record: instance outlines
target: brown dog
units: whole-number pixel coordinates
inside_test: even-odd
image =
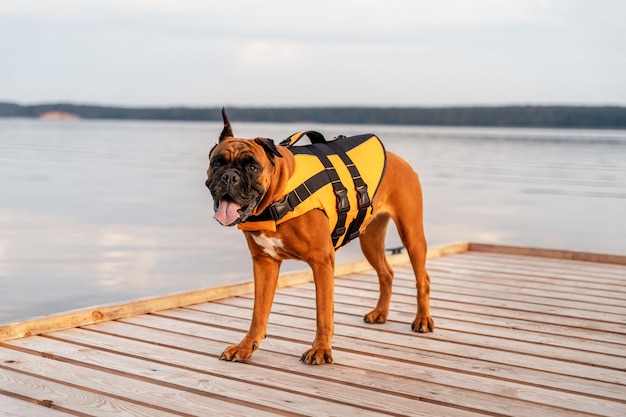
[[[331,348],[333,330],[335,249],[328,231],[328,218],[322,210],[312,210],[302,215],[288,220],[278,225],[275,231],[244,231],[253,262],[255,293],[252,321],[248,332],[239,344],[227,348],[219,359],[240,362],[246,361],[259,346],[265,335],[282,259],[297,259],[306,262],[312,269],[316,291],[317,331],[311,348],[304,352],[300,360],[307,364],[333,363]],[[411,326],[414,332],[431,332],[435,327],[429,311],[430,280],[425,267],[427,248],[423,230],[421,188],[418,176],[405,160],[387,151],[386,170],[372,201],[373,215],[361,226],[360,241],[363,254],[379,275],[380,293],[377,306],[363,317],[367,323],[384,323],[387,319],[392,289],[393,271],[386,259],[384,241],[389,219],[393,219],[398,229],[400,237],[408,252],[417,282],[417,314]],[[210,164],[206,183],[215,201],[215,218],[224,225],[230,226],[245,222],[249,217],[261,213],[268,205],[279,200],[286,183],[294,174],[294,155],[287,149],[266,138],[246,139],[234,138],[228,117],[222,109],[224,127],[217,144],[210,153]]]

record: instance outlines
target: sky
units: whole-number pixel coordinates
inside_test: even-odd
[[[626,1],[620,0],[293,0],[171,0],[1,0],[0,5],[0,101],[34,104],[56,102],[133,106],[453,106],[484,105],[626,105]]]

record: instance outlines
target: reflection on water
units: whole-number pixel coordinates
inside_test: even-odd
[[[250,279],[251,266],[243,237],[238,230],[220,227],[212,218],[212,202],[204,184],[208,153],[222,127],[217,123],[132,122],[89,121],[49,122],[34,120],[0,119],[0,279],[4,296],[0,309],[0,322],[160,294],[221,285]],[[626,132],[513,129],[482,129],[235,123],[235,133],[243,137],[266,136],[279,140],[294,132],[310,128],[322,131],[327,136],[373,132],[382,138],[387,148],[405,157],[420,174],[424,188],[426,229],[430,246],[468,240],[474,241],[625,254],[626,208]],[[338,252],[338,263],[361,258],[358,244],[352,244]],[[293,262],[285,264],[283,270],[303,269],[305,265]],[[388,239],[389,246],[401,244],[393,230]]]

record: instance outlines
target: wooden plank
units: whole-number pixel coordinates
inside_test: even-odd
[[[530,276],[542,276],[562,280],[564,279],[589,283],[599,283],[618,286],[624,282],[624,266],[611,264],[595,264],[579,261],[567,261],[544,258],[533,258],[513,257],[508,255],[492,254],[485,260],[485,254],[472,252],[447,259],[432,260],[428,265],[451,270],[468,270],[492,272],[497,272],[523,278]]]
[[[322,415],[385,415],[360,404],[349,404],[328,400],[319,396],[301,393],[290,388],[289,381],[274,380],[269,377],[267,370],[256,370],[250,373],[242,373],[235,363],[213,360],[208,366],[206,357],[183,350],[174,351],[156,346],[150,346],[128,339],[113,349],[90,348],[54,339],[35,336],[6,342],[10,345],[25,351],[43,351],[48,356],[96,368],[103,368],[155,383],[163,383],[184,390],[190,390],[208,395],[217,395],[264,409],[297,414],[313,405]],[[80,331],[72,329],[64,331],[65,337],[79,337]]]
[[[68,417],[72,415],[58,410],[47,407],[42,404],[38,404],[5,395],[0,390],[0,417],[29,417],[33,416],[42,417]]]
[[[139,379],[122,376],[88,366],[84,366],[43,357],[39,355],[0,347],[0,363],[4,364],[0,370],[1,374],[5,368],[17,372],[37,376],[59,384],[83,387],[87,390],[106,394],[112,396],[120,396],[121,392],[127,400],[141,404],[156,404],[160,410],[177,414],[196,415],[203,412],[208,414],[213,410],[219,410],[223,413],[233,416],[247,417],[251,415],[268,416],[272,414],[254,407],[247,407],[241,404],[234,404],[214,397],[181,390],[175,393],[170,387],[152,383]]]
[[[360,352],[376,356],[391,356],[397,360],[412,363],[418,358],[427,356],[433,351],[456,357],[457,356],[493,363],[513,365],[531,369],[542,370],[548,369],[569,376],[586,375],[591,379],[616,384],[626,385],[626,373],[618,370],[591,366],[591,365],[554,359],[541,356],[534,356],[518,352],[503,352],[483,345],[468,344],[454,340],[448,340],[437,332],[432,334],[416,334],[409,331],[406,324],[400,326],[390,322],[383,327],[374,326],[367,328],[340,324],[335,326],[334,352],[342,351]],[[232,337],[229,343],[237,343],[249,325],[249,319],[238,318],[244,313],[231,312],[230,316],[218,316],[210,313],[203,316],[182,309],[158,313],[170,317],[218,326],[227,326],[241,333]],[[299,341],[304,349],[314,339],[315,327],[311,320],[290,316],[287,321],[287,326],[272,320],[268,329],[268,338],[273,337]],[[213,304],[208,304],[202,308],[223,310]]]
[[[449,401],[459,400],[468,407],[476,407],[493,411],[495,406],[500,410],[521,407],[518,412],[524,411],[524,415],[534,414],[538,409],[526,403],[516,403],[515,399],[519,400],[523,398],[548,405],[553,404],[557,399],[571,401],[576,404],[575,408],[588,409],[590,401],[585,394],[582,399],[577,395],[563,394],[563,387],[556,393],[509,381],[503,381],[501,377],[493,379],[475,376],[476,372],[466,373],[459,371],[457,366],[448,370],[444,369],[438,364],[419,365],[403,360],[398,362],[373,355],[350,350],[344,351],[337,357],[345,361],[340,365],[343,371],[340,375],[313,366],[311,371],[320,370],[320,375],[332,379],[338,378],[342,381],[351,385],[359,385],[370,384],[375,387],[407,395],[411,393],[425,399],[445,398]],[[152,338],[156,342],[191,347],[198,344],[199,349],[220,349],[223,345],[211,343],[207,340],[200,342],[197,338],[215,339],[214,329],[199,325],[180,323],[167,323],[154,318],[139,320],[146,324],[153,322],[151,331],[141,338]],[[280,363],[281,368],[292,369],[298,361],[292,360],[290,365],[282,360],[278,360],[272,355],[268,356],[266,350],[282,354],[297,354],[303,348],[303,344],[273,337],[263,342],[262,352],[258,352],[252,362],[258,365],[264,361],[268,364]],[[168,337],[154,333],[165,331],[179,332],[180,336]],[[611,408],[615,405],[610,401],[605,403],[602,399],[595,406]],[[358,373],[353,375],[347,370],[358,369]],[[580,388],[581,393],[586,393],[590,387]],[[495,391],[499,397],[507,398],[491,398]],[[187,339],[191,333],[196,342]],[[375,372],[384,372],[385,376],[378,376]],[[112,331],[119,335],[120,330],[116,329]],[[523,374],[527,374],[528,370],[520,370]],[[136,334],[137,330],[131,330],[131,334]],[[490,406],[481,405],[486,401]],[[478,391],[485,391],[481,394],[476,392],[478,386]],[[533,380],[535,384],[542,379]],[[140,318],[132,319],[136,323]],[[309,373],[309,367],[304,372]],[[366,368],[368,373],[362,373]],[[379,365],[370,366],[375,363]]]
[[[526,317],[535,323],[547,322],[553,324],[581,328],[587,328],[594,331],[626,334],[626,325],[615,321],[620,317],[613,317],[614,320],[607,320],[607,316],[586,314],[565,308],[559,308],[537,304],[530,306],[526,303],[522,302],[506,301],[476,296],[469,297],[459,293],[453,294],[438,292],[431,297],[431,302],[440,305],[445,305],[449,308],[460,311],[464,309],[478,313],[498,315],[505,318],[521,318]]]
[[[560,291],[558,287],[550,286],[527,286],[520,283],[516,285],[511,285],[505,281],[471,281],[461,274],[456,275],[452,274],[447,276],[439,275],[431,277],[432,292],[440,292],[455,293],[462,292],[468,295],[478,294],[488,297],[494,297],[504,300],[523,300],[529,303],[549,303],[556,306],[567,306],[573,309],[590,310],[620,315],[626,315],[626,296],[616,292],[598,291],[593,295],[586,291],[576,291],[572,292]],[[414,291],[415,283],[410,281],[402,285],[393,286],[403,291]],[[373,291],[378,291],[378,284],[367,286]],[[341,285],[344,281],[337,280],[335,285]],[[357,285],[366,285],[363,281]],[[395,282],[399,284],[400,279]],[[346,281],[353,282],[358,280]]]
[[[565,332],[558,334],[548,331],[526,330],[517,327],[513,328],[510,321],[502,325],[493,324],[492,318],[473,320],[475,316],[443,315],[437,309],[437,330],[444,330],[456,332],[462,334],[467,333],[469,328],[474,334],[520,341],[526,343],[536,343],[544,345],[599,353],[626,358],[626,336],[621,337],[620,343],[608,342],[604,340],[587,339],[583,330],[574,336]],[[314,302],[280,293],[276,295],[272,314],[288,314],[303,317],[314,317]],[[367,309],[355,303],[351,303],[349,298],[342,296],[336,300],[335,317],[337,322],[359,326],[369,326],[360,320]],[[397,305],[401,307],[392,309],[389,320],[405,326],[413,320],[415,313],[414,305]],[[219,302],[231,306],[247,308],[251,301],[244,298],[233,298]],[[196,309],[203,310],[204,305],[199,305]]]
[[[119,416],[172,417],[177,414],[167,413],[155,408],[148,407],[116,398],[45,380],[37,376],[15,372],[11,370],[3,369],[0,372],[0,390],[25,398],[30,398],[33,402],[46,403],[46,407],[64,410],[89,415],[100,415]]]
[[[433,299],[430,304],[437,320],[437,328],[441,327],[440,320],[447,319],[471,324],[476,323],[488,325],[492,327],[508,329],[541,334],[570,337],[577,342],[587,340],[601,342],[618,350],[626,350],[626,334],[605,331],[590,328],[588,320],[582,319],[575,319],[565,322],[559,318],[559,324],[555,324],[548,321],[551,316],[540,313],[517,312],[504,309],[449,302],[437,299]],[[417,305],[409,299],[414,297],[415,289],[411,288],[401,288],[395,285],[395,294],[392,299],[390,320],[394,318],[395,312],[414,314]],[[368,311],[367,305],[374,307],[374,299],[378,293],[372,289],[373,284],[366,282],[359,282],[357,287],[366,290],[372,290],[372,297],[368,299],[363,299],[362,304],[355,308],[354,314],[360,317]],[[351,288],[350,282],[346,285],[343,280],[338,282],[335,288],[346,287]],[[288,295],[278,293],[275,300],[280,300]],[[228,303],[241,299],[245,295],[236,298],[228,299]],[[339,296],[335,301],[338,305],[344,300]],[[612,325],[607,324],[607,330],[613,330]],[[407,296],[400,299],[400,295]],[[294,303],[299,302],[298,298]]]
[[[571,308],[565,303],[560,303],[560,306],[550,304],[540,300],[532,304],[525,300],[511,296],[499,298],[485,296],[479,292],[474,292],[470,294],[460,291],[449,292],[437,291],[435,297],[448,301],[455,301],[462,303],[482,305],[537,313],[541,313],[552,316],[555,322],[559,322],[560,317],[571,318],[576,318],[585,317],[588,322],[588,326],[592,328],[600,328],[600,325],[606,324],[610,327],[612,326],[615,331],[622,333],[626,332],[626,326],[623,321],[623,316],[619,314],[614,314],[603,312],[598,312],[587,309],[577,310]]]
[[[342,324],[350,326],[367,328],[369,325],[354,320],[354,315],[346,312],[345,305],[340,305],[335,314],[336,323]],[[283,305],[281,299],[278,304],[275,304],[275,310],[274,315],[283,314],[291,317],[292,315],[305,317],[310,316],[306,311],[299,311],[305,309],[292,305]],[[553,372],[561,370],[567,374],[572,375],[567,363],[558,363],[543,361],[542,366],[544,367],[536,368],[541,371],[546,370]],[[393,328],[392,334],[397,333],[401,334],[410,333],[407,324],[410,320],[403,322],[391,321],[388,323],[393,323]],[[387,325],[381,326],[374,325],[375,330],[389,332]],[[445,333],[438,339],[449,340]],[[626,400],[626,392],[617,397]],[[428,345],[422,345],[419,350],[428,349]],[[438,326],[436,333],[441,333],[442,326]],[[225,300],[224,303],[232,304],[234,300]],[[412,318],[412,313],[406,315],[407,320]],[[563,382],[559,382],[557,387],[563,387]],[[528,367],[523,371],[524,375],[528,372]],[[456,332],[463,333],[461,330],[453,329]],[[483,345],[487,346],[488,338]],[[614,360],[619,363],[619,357]],[[398,337],[399,342],[402,337]],[[459,349],[464,349],[460,345]],[[620,351],[620,354],[615,356],[622,356]],[[589,367],[586,372],[590,372]],[[597,389],[593,391],[597,394]],[[358,307],[353,306],[354,310]],[[444,321],[443,325],[448,324]],[[398,316],[394,313],[394,317]],[[469,358],[466,355],[465,359]],[[523,351],[518,353],[524,353]]]
[[[453,285],[459,283],[480,285],[485,284],[502,284],[513,290],[518,288],[538,290],[543,290],[554,295],[561,294],[580,294],[596,296],[609,301],[614,299],[621,300],[626,299],[626,290],[623,285],[607,285],[600,283],[595,283],[569,280],[565,277],[529,275],[523,276],[493,271],[486,272],[464,269],[454,269],[454,271],[432,268],[429,272],[434,286],[438,283],[445,283]],[[394,279],[394,286],[415,287],[415,280],[412,273],[403,270],[396,272]]]
[[[366,365],[369,358],[359,357],[359,368],[341,366],[342,372],[337,373],[317,367],[307,367],[304,371],[307,378],[312,378],[311,372],[316,372],[316,376],[357,387],[368,385],[377,390],[381,390],[415,396],[419,393],[420,399],[428,399],[431,395],[433,400],[437,398],[459,398],[466,407],[478,406],[486,401],[492,403],[485,409],[493,409],[493,402],[499,403],[498,407],[520,408],[525,411],[526,415],[533,414],[537,411],[548,412],[545,408],[518,402],[510,398],[505,401],[491,399],[489,395],[476,393],[472,386],[473,378],[453,372],[443,372],[437,383],[433,378],[437,371],[425,370],[418,372],[414,369],[407,369],[404,364],[385,363],[379,369],[393,369],[397,379],[389,379],[389,375],[378,375]],[[160,343],[166,342],[175,346],[201,350],[210,349],[219,344],[198,340],[199,333],[191,338],[182,334],[168,336],[163,334],[163,330],[154,329],[145,334],[141,339],[150,340]],[[264,365],[256,358],[251,362],[258,366],[273,366],[278,362],[284,371],[299,372],[300,366],[294,366],[298,361],[292,361],[290,366],[282,359],[277,359],[275,355],[269,358],[262,354],[261,360],[265,359]],[[506,383],[481,380],[481,384],[490,384],[492,389],[510,392],[522,392],[528,388],[518,386],[514,388]],[[301,348],[301,344],[295,344],[278,339],[275,343],[274,351],[281,355]],[[449,386],[449,378],[453,378],[466,386],[466,390],[459,391]],[[329,385],[324,388],[325,396],[329,395],[326,390],[332,391],[334,396],[336,389],[345,390],[345,387]],[[386,411],[391,413],[401,411],[386,401]],[[360,402],[364,401],[358,393],[350,397],[350,401]],[[540,395],[536,392],[527,394],[535,399]],[[415,405],[415,397],[408,405],[413,410]],[[373,396],[372,400],[377,399],[378,395],[370,392],[367,396]],[[442,413],[443,409],[436,410],[443,415],[448,415],[452,410]],[[289,385],[290,377],[284,377],[283,381]],[[363,368],[368,369],[367,373],[363,374]],[[563,394],[559,393],[559,398],[563,399]],[[391,401],[401,401],[401,397]],[[139,330],[132,330],[133,335]],[[119,334],[119,330],[115,329],[115,333]],[[173,327],[176,331],[181,328]],[[155,331],[162,333],[155,335]],[[419,408],[422,412],[426,410]],[[155,325],[160,326],[160,322]],[[206,334],[212,332],[208,330]]]
[[[518,272],[521,276],[531,275],[566,276],[574,280],[589,281],[589,277],[595,277],[593,281],[618,283],[624,281],[624,265],[595,263],[580,261],[572,261],[550,258],[541,258],[492,253],[468,252],[453,257],[433,259],[429,261],[429,265],[449,265],[459,269],[465,267],[477,269],[494,269],[503,272]]]
[[[452,308],[462,311],[466,308],[470,311],[480,311],[484,309],[491,309],[490,313],[507,317],[522,317],[526,315],[534,317],[536,322],[546,320],[552,324],[565,325],[605,331],[622,334],[626,334],[626,324],[623,324],[623,316],[604,312],[597,312],[587,309],[577,310],[569,307],[564,302],[562,306],[552,305],[546,302],[532,304],[522,299],[518,300],[511,296],[502,298],[495,296],[484,296],[479,291],[472,294],[467,294],[463,291],[445,292],[433,287],[431,294],[431,304],[442,301]],[[393,295],[392,301],[405,303],[416,308],[414,290],[410,289],[397,289]],[[353,301],[362,303],[365,312],[374,307],[377,296],[377,290],[373,290],[363,294],[364,298]],[[307,295],[301,291],[313,291],[312,287],[289,288],[286,293],[300,293],[305,299]],[[337,285],[335,289],[335,300],[343,294],[346,285]],[[364,284],[354,290],[363,290]]]
[[[459,261],[477,265],[484,264],[498,264],[504,269],[520,269],[522,272],[527,267],[538,270],[555,271],[566,271],[576,276],[581,274],[579,273],[596,275],[600,278],[612,278],[623,279],[623,272],[625,265],[617,263],[598,263],[581,260],[572,260],[556,258],[542,257],[537,257],[504,253],[471,251],[463,253],[453,257],[432,259],[433,262],[446,261],[450,260],[455,262]]]
[[[566,372],[575,372],[583,369],[574,365],[574,370],[570,369],[567,364],[556,363],[557,367],[546,365],[554,362],[542,362],[537,370],[489,361],[483,361],[415,347],[407,360],[397,357],[407,369],[398,372],[397,376],[408,374],[412,378],[423,378],[427,382],[454,385],[448,374],[443,374],[441,379],[437,379],[437,370],[446,370],[457,373],[462,381],[467,381],[464,375],[472,375],[501,380],[515,381],[526,384],[580,393],[588,395],[626,401],[626,392],[613,384],[601,381],[590,380],[580,373],[564,379],[558,372],[560,367]],[[181,334],[193,338],[202,338],[202,343],[182,340],[175,343],[185,343],[217,357],[226,346],[239,340],[244,333],[239,330],[177,320],[167,320],[161,317],[142,316],[126,319],[129,323],[151,329],[147,341],[153,340],[157,343],[163,331]],[[253,358],[253,363],[281,363],[281,368],[290,369],[298,366],[297,361],[298,356],[309,343],[299,339],[308,337],[311,333],[305,334],[296,329],[288,340],[280,334],[272,334],[262,342],[261,350]],[[379,351],[370,350],[365,346],[359,350],[357,341],[353,349],[348,345],[335,346],[335,361],[343,367],[366,369],[368,374],[370,369],[361,364],[362,356],[384,360]],[[97,324],[95,330],[130,335],[136,329],[120,329],[108,323]],[[345,381],[356,384],[368,383],[368,379],[357,373],[355,381]],[[278,360],[267,352],[288,356],[287,360]],[[328,377],[328,373],[322,370],[320,376]],[[472,384],[458,386],[471,389]],[[307,368],[306,372],[315,372]],[[359,364],[354,367],[349,364]],[[317,373],[318,367],[313,367]]]
[[[626,256],[586,252],[562,250],[556,250],[536,248],[510,246],[475,243],[469,243],[469,250],[471,251],[518,255],[522,256],[543,257],[568,260],[572,260],[599,263],[605,263],[621,265],[626,265]]]
[[[431,303],[437,303],[442,300],[438,297],[451,294],[445,289],[458,286],[462,293],[464,288],[483,288],[491,290],[482,295],[498,298],[497,288],[503,288],[507,292],[519,294],[530,294],[538,296],[540,300],[548,301],[554,298],[563,302],[569,301],[585,302],[589,305],[582,310],[603,311],[621,310],[626,303],[626,294],[615,293],[586,291],[566,286],[570,290],[562,290],[559,286],[553,287],[549,285],[533,284],[526,286],[522,284],[508,285],[496,280],[475,281],[466,279],[463,275],[454,276],[431,275],[431,286],[432,292]],[[371,291],[376,297],[378,293],[378,284],[369,277],[360,275],[349,281],[339,280],[335,282],[336,287],[353,287]],[[416,292],[414,281],[410,279],[404,279],[398,275],[394,281],[393,290],[394,294],[410,296],[415,296]],[[613,311],[619,315],[619,311]],[[602,294],[607,295],[602,298]],[[492,282],[496,283],[494,287]]]
[[[622,315],[626,314],[626,294],[599,290],[597,291],[581,289],[562,290],[559,286],[537,284],[531,285],[520,283],[512,285],[502,281],[480,280],[471,280],[460,274],[456,276],[452,274],[448,276],[438,275],[432,285],[433,291],[451,293],[463,292],[468,294],[476,294],[477,290],[483,294],[481,295],[503,299],[522,299],[532,303],[543,303],[548,302],[554,305],[569,305],[572,309],[589,310]],[[410,291],[416,286],[409,281],[403,284],[399,278],[393,286],[401,291]]]
[[[209,359],[190,361],[188,360],[198,353],[205,355],[207,349],[218,345],[194,337],[162,332],[155,335],[155,331],[144,328],[143,332],[135,327],[127,336],[139,337],[142,342],[119,339],[120,331],[118,326],[115,336],[103,333],[63,333],[58,339],[76,343],[95,345],[101,348],[114,348],[121,345],[125,354],[141,355],[146,358],[159,358],[172,356],[168,363],[187,367],[193,364],[194,369],[203,372],[215,372],[217,367],[221,376],[241,380],[254,379],[258,384],[278,390],[285,390],[310,397],[310,401],[315,401],[321,397],[326,401],[341,404],[351,404],[367,410],[375,410],[381,404],[386,404],[385,413],[409,415],[415,410],[415,400],[398,397],[380,390],[365,390],[356,384],[346,384],[342,381],[332,380],[333,371],[326,371],[327,378],[322,389],[317,378],[312,378],[308,369],[318,367],[306,367],[287,355],[274,360],[270,366],[246,367],[244,373],[238,365],[217,360],[219,355],[212,355]],[[441,407],[425,404],[419,408],[422,415],[439,416],[442,411]],[[466,416],[467,412],[451,410],[448,412],[453,415]],[[187,353],[182,355],[174,349],[184,349]],[[284,366],[290,361],[298,366]],[[340,406],[333,407],[338,414],[341,410]],[[90,329],[97,329],[96,325]]]
[[[409,347],[418,342],[420,347],[429,348],[435,351],[447,350],[451,352],[463,345],[463,350],[467,349],[467,355],[476,354],[491,354],[496,360],[501,351],[516,353],[526,356],[529,361],[539,358],[554,358],[571,364],[575,363],[585,364],[587,360],[592,362],[596,367],[603,367],[620,370],[626,369],[626,362],[613,355],[609,355],[602,353],[576,350],[565,347],[540,344],[519,340],[496,337],[492,335],[469,332],[462,332],[451,330],[439,331],[426,337],[421,337],[410,332],[406,323],[392,323],[384,328],[367,326],[360,320],[354,320],[354,316],[350,316],[350,322],[346,324],[336,320],[335,331],[339,338],[343,336],[374,342],[383,340],[396,345]],[[304,330],[308,329],[315,330],[314,313],[306,316],[290,315],[275,315],[272,323],[281,325],[284,329],[290,325]],[[236,317],[244,310],[238,307],[227,306],[231,316]],[[186,313],[177,311],[175,316],[184,317]],[[367,332],[374,329],[376,332]]]
[[[584,279],[577,279],[567,272],[557,275],[553,273],[526,273],[503,269],[491,268],[487,269],[471,268],[466,265],[454,265],[437,263],[436,267],[430,264],[429,271],[433,285],[440,281],[464,282],[489,283],[497,283],[509,286],[513,289],[517,287],[532,288],[531,287],[556,289],[560,293],[583,292],[588,289],[591,294],[595,292],[605,294],[610,293],[612,298],[622,298],[626,296],[626,290],[624,286],[626,279],[614,280],[608,280],[596,279],[594,275],[588,273]],[[412,270],[406,267],[395,268],[394,285],[398,283],[406,287],[415,287],[415,280]],[[376,274],[371,271],[354,274],[362,280],[366,279],[371,282],[378,282]],[[622,271],[626,276],[626,267]],[[339,278],[351,278],[351,275]]]

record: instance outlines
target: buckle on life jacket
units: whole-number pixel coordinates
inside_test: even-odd
[[[370,197],[368,193],[368,188],[367,184],[363,183],[363,185],[357,188],[357,198],[359,210],[370,206],[371,202]]]
[[[350,208],[350,203],[349,203],[347,190],[348,189],[344,188],[341,190],[335,190],[336,197],[337,203],[337,213],[340,214],[344,214],[349,212]]]
[[[288,193],[282,200],[275,202],[267,207],[267,209],[272,220],[277,221],[286,215],[290,211],[294,210],[294,206],[289,199],[290,195]]]

